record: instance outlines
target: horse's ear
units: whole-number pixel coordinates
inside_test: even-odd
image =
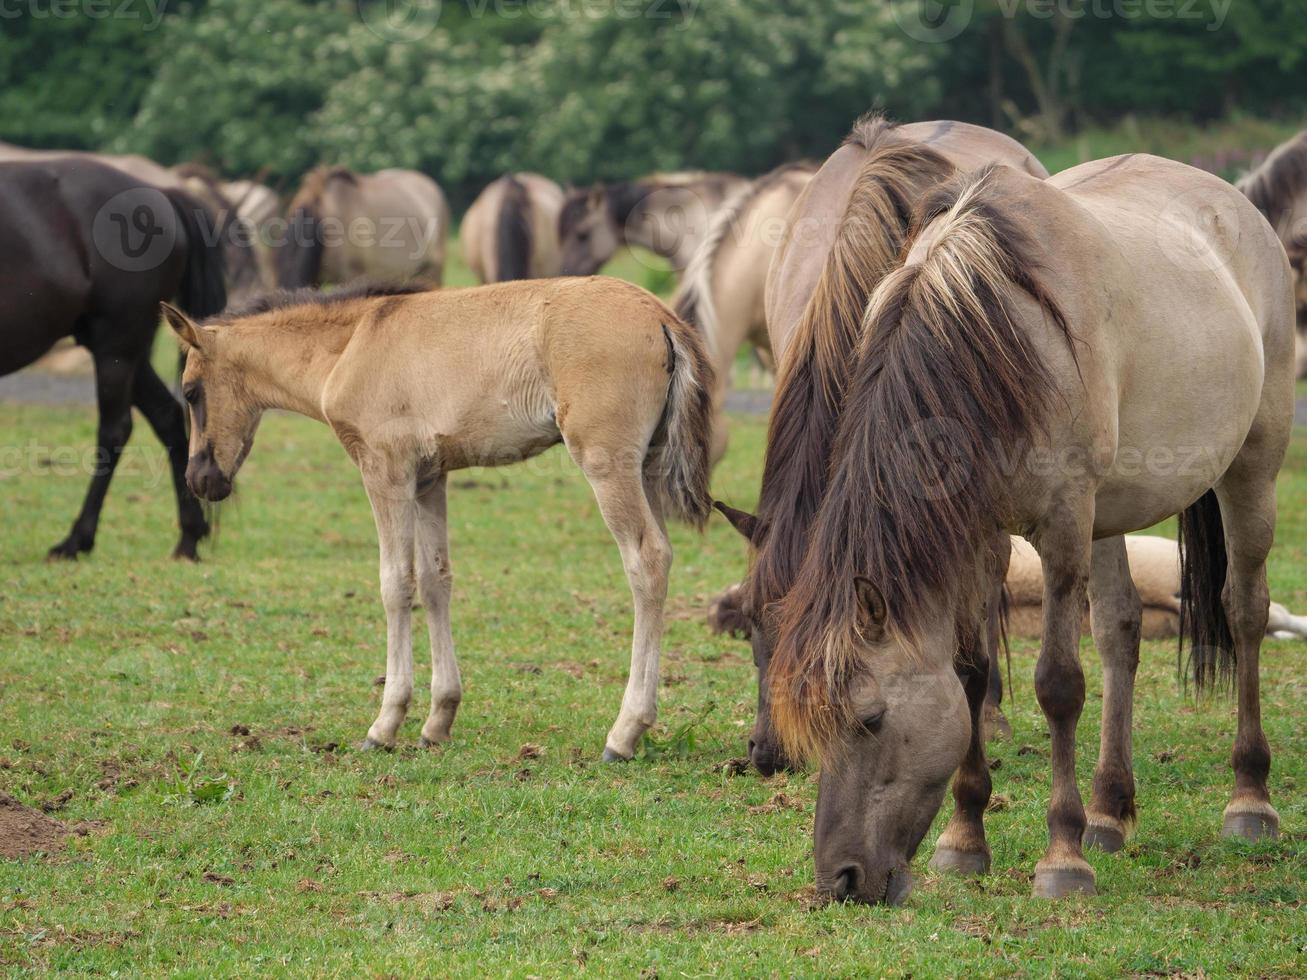
[[[860,576],[855,576],[854,583],[860,615],[864,624],[873,634],[882,632],[888,617],[887,606],[882,592],[870,579]]]
[[[735,529],[751,543],[754,543],[759,527],[759,522],[757,517],[744,511],[733,508],[720,501],[714,501],[713,507],[727,519]]]
[[[161,313],[178,337],[187,347],[202,350],[201,329],[184,313],[167,302],[161,302]]]

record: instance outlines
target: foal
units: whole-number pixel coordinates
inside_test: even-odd
[[[607,738],[604,759],[629,759],[655,718],[659,655],[671,552],[662,516],[667,511],[701,527],[709,512],[708,449],[712,372],[697,335],[652,295],[619,279],[595,278],[526,281],[438,293],[370,287],[323,296],[311,291],[277,295],[199,326],[167,304],[163,312],[189,352],[182,388],[193,418],[187,481],[200,498],[226,498],[266,408],[291,410],[328,423],[360,470],[372,507],[379,537],[381,593],[387,620],[387,665],[382,707],[362,747],[391,747],[412,698],[413,672],[410,614],[415,591],[426,608],[432,647],[432,698],[421,739],[425,746],[447,741],[462,693],[449,621],[451,581],[447,544],[446,479],[450,470],[524,460],[561,441],[585,474],[620,550],[635,606],[631,672],[620,712]]]

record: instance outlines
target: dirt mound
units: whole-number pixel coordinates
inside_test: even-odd
[[[65,837],[69,832],[63,823],[23,805],[11,797],[0,793],[0,858],[7,859],[22,858],[36,852],[52,852],[62,848]]]

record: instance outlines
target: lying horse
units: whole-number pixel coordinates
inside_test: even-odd
[[[1298,330],[1296,360],[1297,378],[1307,377],[1307,278],[1304,274],[1307,263],[1307,130],[1274,149],[1260,166],[1240,180],[1237,185],[1271,223],[1286,251],[1295,274]]]
[[[250,448],[260,417],[269,407],[295,411],[329,424],[361,473],[373,509],[380,545],[382,598],[387,620],[387,665],[381,712],[370,728],[363,747],[392,746],[413,696],[411,612],[415,589],[427,611],[432,648],[432,698],[421,741],[428,746],[448,739],[462,692],[448,617],[451,587],[446,530],[446,477],[454,469],[524,460],[562,441],[594,490],[602,514],[619,547],[635,605],[631,673],[620,713],[606,741],[605,759],[629,759],[655,718],[661,636],[671,550],[663,523],[664,511],[701,526],[711,509],[707,489],[711,369],[696,333],[651,295],[624,281],[598,278],[537,280],[445,292],[396,289],[285,293],[200,326],[170,306],[163,311],[189,352],[182,388],[193,419],[188,482],[202,499],[222,500]]]
[[[447,238],[451,223],[449,208],[441,188],[426,175],[411,170],[389,169],[372,174],[356,174],[342,167],[325,167],[311,170],[290,202],[285,242],[274,242],[279,285],[288,288],[344,283],[367,276],[395,282],[420,278],[436,286],[442,282]]]
[[[566,198],[558,221],[563,275],[590,275],[599,271],[624,244],[640,246],[668,259],[678,273],[685,269],[698,246],[707,233],[711,218],[730,196],[747,185],[747,179],[735,175],[693,172],[657,175],[630,182],[597,185],[589,190],[573,190]]]
[[[67,537],[50,550],[50,558],[76,558],[94,547],[100,512],[115,469],[132,430],[132,407],[139,409],[168,451],[178,506],[181,536],[174,555],[196,559],[196,545],[210,530],[198,503],[185,485],[186,443],[183,412],[151,365],[149,356],[158,325],[159,301],[172,297],[195,317],[211,315],[226,305],[222,258],[207,211],[192,196],[177,188],[161,189],[98,162],[77,156],[37,161],[0,163],[0,264],[6,270],[0,295],[0,376],[33,363],[63,337],[71,336],[92,353],[99,418],[96,460],[85,502]]]
[[[769,273],[765,295],[768,329],[779,372],[770,424],[757,517],[723,506],[719,508],[749,541],[753,558],[743,594],[759,678],[759,702],[748,750],[755,767],[765,775],[792,764],[771,729],[767,672],[775,630],[758,628],[765,609],[785,595],[798,571],[809,529],[826,484],[828,460],[849,367],[862,332],[864,310],[874,287],[893,268],[908,232],[908,222],[916,202],[958,171],[989,161],[1007,162],[1038,178],[1046,173],[1027,148],[1001,133],[960,122],[938,121],[897,126],[874,114],[858,120],[844,144],[830,157],[799,196]],[[998,645],[996,617],[988,641]]]
[[[783,165],[747,185],[728,200],[711,220],[708,234],[693,255],[672,304],[682,318],[701,327],[712,356],[718,385],[714,393],[714,421],[712,460],[714,466],[724,456],[727,444],[724,404],[736,355],[746,341],[771,357],[764,306],[765,281],[770,263],[785,233],[791,209],[815,172],[815,164],[800,163]]]
[[[530,172],[503,176],[486,187],[465,214],[460,229],[460,240],[465,262],[474,275],[483,283],[558,276],[562,268],[558,232],[558,221],[564,198],[563,189],[552,180]]]
[[[1044,569],[1044,629],[1034,686],[1052,736],[1049,846],[1034,871],[1035,896],[1096,891],[1082,845],[1119,851],[1136,818],[1131,718],[1141,619],[1123,536],[1178,513],[1184,551],[1182,611],[1195,685],[1202,690],[1235,673],[1239,698],[1232,793],[1222,832],[1251,839],[1274,838],[1280,821],[1268,798],[1270,751],[1260,721],[1258,662],[1268,614],[1266,563],[1275,528],[1275,482],[1291,435],[1293,407],[1294,300],[1290,266],[1272,227],[1237,190],[1210,174],[1161,158],[1134,155],[1087,163],[1042,181],[1001,166],[955,179],[923,204],[901,266],[883,280],[870,301],[832,446],[829,479],[795,579],[774,611],[777,636],[769,671],[773,723],[791,753],[823,759],[815,827],[816,882],[821,894],[870,902],[901,902],[911,889],[909,862],[938,810],[951,774],[956,809],[936,844],[933,867],[982,872],[991,862],[982,819],[992,790],[979,721],[986,689],[985,606],[1002,582],[1009,533],[1020,533],[1036,547]],[[1104,673],[1101,746],[1087,814],[1076,783],[1075,732],[1086,694],[1079,658],[1081,616],[1087,594]]]

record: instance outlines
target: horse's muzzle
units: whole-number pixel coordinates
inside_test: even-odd
[[[230,495],[233,481],[222,473],[214,458],[211,447],[191,456],[186,471],[186,483],[194,495],[201,499],[213,502],[222,501]]]

